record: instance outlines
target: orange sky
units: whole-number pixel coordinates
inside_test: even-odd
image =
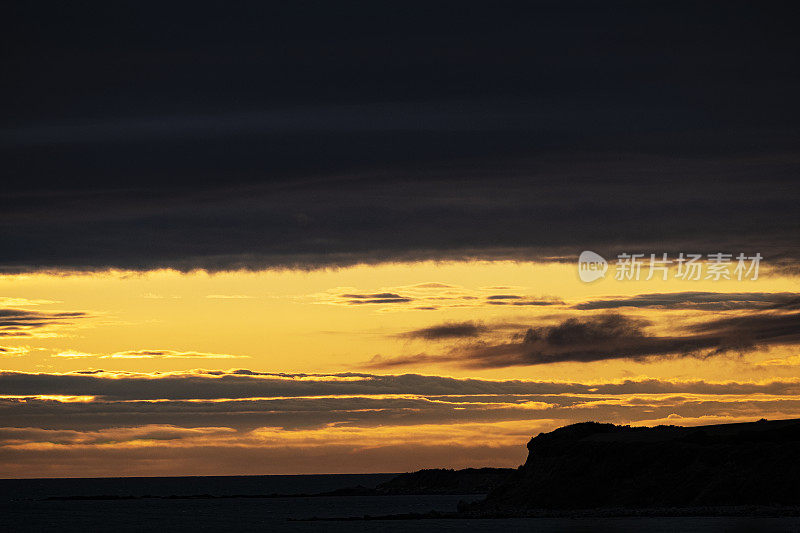
[[[792,308],[774,306],[797,296],[799,279],[765,270],[757,281],[614,280],[612,274],[594,284],[581,282],[573,263],[447,262],[394,264],[311,271],[276,271],[182,274],[174,272],[9,275],[0,278],[0,308],[17,313],[2,325],[2,428],[0,432],[0,461],[5,477],[344,472],[398,471],[424,467],[513,466],[523,461],[528,437],[568,423],[587,419],[636,424],[663,423],[686,424],[799,416],[796,339],[759,320],[794,320]],[[623,318],[623,336],[589,343],[611,342],[608,358],[534,364],[532,360],[481,359],[488,353],[540,350],[581,358],[588,347],[552,336],[531,345],[522,340],[527,330],[563,334],[566,326],[595,327],[610,316]],[[732,348],[719,339],[717,320],[754,320],[750,340]],[[671,353],[653,353],[677,339],[711,343],[693,351],[683,347]],[[630,349],[627,342],[646,343],[646,355],[612,357],[611,351]],[[671,303],[643,303],[631,297],[671,294]]]

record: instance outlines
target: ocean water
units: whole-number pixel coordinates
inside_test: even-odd
[[[147,495],[160,497],[204,495],[218,496],[313,493],[358,485],[370,487],[391,478],[395,474],[280,476],[26,480],[0,480],[0,532],[43,531],[76,532],[112,531],[247,531],[336,532],[345,531],[390,533],[432,531],[509,532],[699,532],[800,531],[800,518],[771,517],[589,518],[460,519],[394,520],[369,520],[349,521],[331,520],[297,521],[314,517],[329,518],[376,516],[429,511],[454,511],[459,501],[476,499],[481,496],[446,495],[430,496],[361,496],[256,498],[250,497],[191,499],[143,498]],[[136,499],[56,500],[49,497],[99,496],[136,496]]]

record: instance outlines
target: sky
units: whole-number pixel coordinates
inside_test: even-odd
[[[524,462],[530,436],[585,420],[637,425],[683,425],[800,417],[800,230],[798,168],[798,40],[784,3],[566,2],[494,6],[337,5],[309,2],[184,8],[160,5],[12,5],[4,16],[0,135],[0,478],[41,477],[399,472],[431,467],[516,466]],[[578,256],[588,249],[608,261],[603,278],[582,280]],[[697,254],[698,279],[685,275],[689,254]],[[641,253],[639,280],[624,260]]]

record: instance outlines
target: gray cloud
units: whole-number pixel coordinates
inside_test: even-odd
[[[368,290],[344,292],[336,294],[332,291],[308,295],[316,301],[334,305],[353,305],[378,304],[387,308],[394,307],[398,309],[405,307],[430,310],[448,308],[478,307],[492,305],[541,306],[563,305],[564,301],[551,297],[541,297],[519,294],[484,295],[483,291],[489,289],[470,289],[438,283],[425,283],[408,286],[392,287],[384,287],[373,292]]]
[[[572,307],[576,309],[587,310],[611,309],[627,307],[669,309],[725,310],[748,309],[772,309],[779,308],[790,309],[800,307],[800,294],[787,292],[779,293],[751,292],[729,293],[701,292],[678,292],[674,293],[649,293],[626,298],[613,298],[596,300],[580,303]]]
[[[688,326],[686,330],[701,335],[710,335],[729,340],[735,347],[742,346],[749,349],[759,345],[766,345],[779,344],[792,345],[800,343],[800,313],[795,312],[787,313],[776,313],[772,312],[722,318],[698,323]],[[723,343],[719,349],[727,349]]]
[[[570,317],[554,325],[533,327],[515,334],[510,341],[480,340],[470,345],[453,347],[446,355],[422,354],[389,358],[374,358],[366,364],[371,368],[386,368],[435,363],[449,363],[469,368],[485,368],[572,362],[591,362],[615,359],[631,359],[638,360],[655,357],[708,357],[732,352],[742,354],[764,346],[800,344],[800,312],[761,312],[748,315],[711,320],[685,326],[680,333],[673,336],[657,336],[648,334],[649,321],[615,313],[582,317]]]
[[[552,298],[531,298],[519,295],[509,294],[503,294],[499,295],[491,295],[486,297],[486,303],[493,305],[531,306],[543,306],[562,305],[565,303],[561,300]]]
[[[366,300],[379,299],[403,299],[403,297],[395,293],[377,293],[373,294],[342,294],[341,297],[351,299],[362,299]]]
[[[459,338],[472,337],[476,337],[482,333],[489,331],[490,328],[482,324],[473,322],[458,322],[456,323],[447,323],[411,331],[401,334],[400,337],[411,338],[416,338],[428,340],[435,340]]]
[[[58,312],[36,311],[21,309],[14,309],[6,308],[0,310],[0,336],[5,337],[26,337],[32,335],[31,331],[54,326],[63,326],[68,325],[79,319],[87,318],[89,314],[85,312]]]
[[[346,301],[344,302],[350,305],[371,304],[409,303],[414,301],[414,298],[399,295],[398,293],[385,293],[363,294],[355,294],[349,293],[338,296]]]

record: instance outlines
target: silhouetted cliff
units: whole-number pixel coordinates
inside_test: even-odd
[[[800,419],[693,427],[659,426],[652,429],[594,423],[573,424],[536,437],[528,443],[529,455],[527,461],[483,501],[465,506],[463,511],[488,512],[518,509],[583,509],[609,507],[685,507],[735,505],[800,505]]]

